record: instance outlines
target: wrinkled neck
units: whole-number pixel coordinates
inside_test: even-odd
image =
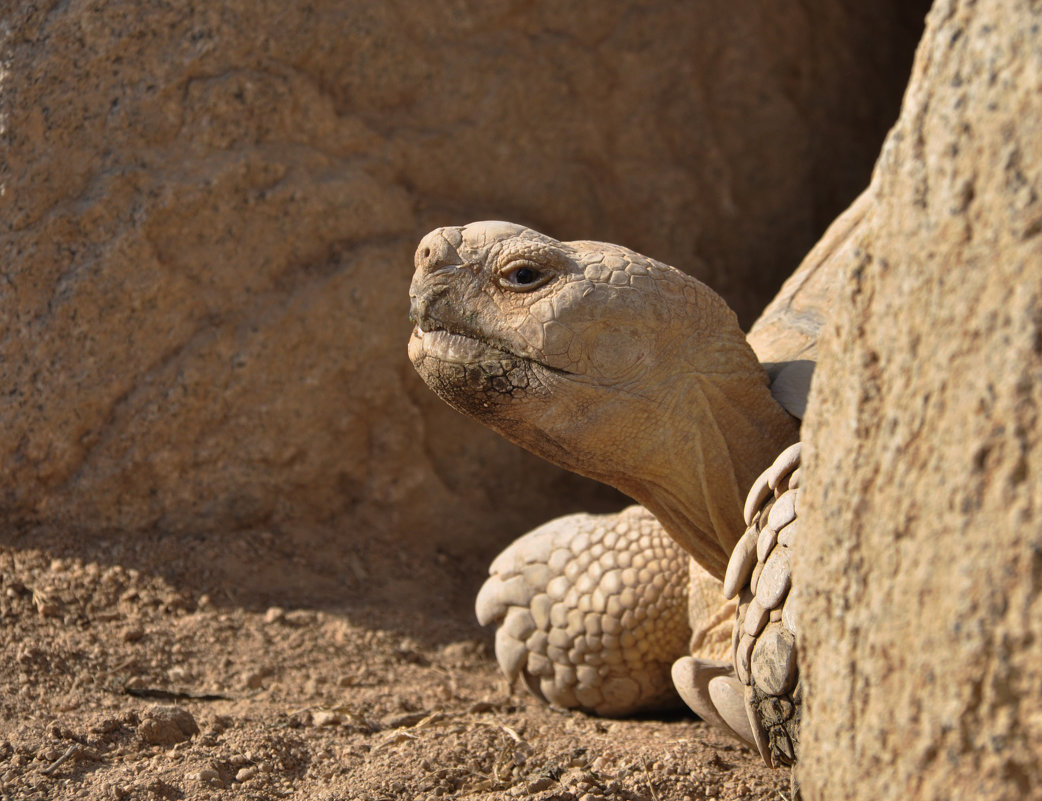
[[[798,423],[772,398],[765,371],[735,326],[736,336],[676,349],[681,356],[658,371],[662,377],[653,383],[645,376],[632,384],[605,386],[544,372],[532,374],[545,384],[546,391],[522,404],[499,407],[485,420],[508,439],[563,467],[611,485],[645,505],[681,545],[712,575],[722,578],[731,552],[744,530],[743,507],[753,481],[783,449],[798,439]]]
[[[798,423],[772,398],[765,376],[757,364],[757,369],[742,373],[685,376],[677,379],[669,394],[671,402],[662,406],[642,458],[642,466],[616,485],[646,506],[681,545],[712,574],[722,579],[731,551],[744,530],[743,508],[750,485],[784,448],[798,439]]]

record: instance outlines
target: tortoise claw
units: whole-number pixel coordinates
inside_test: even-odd
[[[749,744],[754,744],[753,734],[746,709],[742,685],[735,679],[733,666],[727,663],[687,656],[675,661],[671,671],[674,685],[686,704],[703,719]]]

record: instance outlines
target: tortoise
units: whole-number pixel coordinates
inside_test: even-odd
[[[798,629],[790,571],[799,525],[801,462],[800,428],[837,260],[828,258],[846,239],[868,205],[866,192],[833,225],[745,337],[727,303],[700,280],[619,245],[588,241],[562,242],[511,222],[489,221],[436,229],[420,240],[410,292],[410,359],[427,385],[448,404],[547,460],[620,489],[640,503],[615,515],[572,515],[554,520],[521,537],[496,558],[475,605],[480,623],[496,623],[495,656],[509,678],[523,678],[533,693],[553,704],[611,716],[670,706],[678,694],[697,714],[756,747],[768,766],[794,765],[798,758],[802,688],[797,667]]]

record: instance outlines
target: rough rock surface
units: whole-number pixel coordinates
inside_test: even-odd
[[[807,446],[801,528],[804,540],[794,579],[800,593],[801,653],[807,696],[800,774],[807,799],[1042,799],[1042,418],[1042,5],[1024,0],[998,0],[992,3],[939,0],[931,11],[899,122],[886,143],[875,173],[873,205],[851,234],[845,283],[826,334],[804,429]]]
[[[899,97],[922,11],[916,3],[701,4],[460,2],[450,8],[424,3],[134,3],[118,2],[7,4],[0,33],[4,158],[0,160],[0,234],[4,259],[0,332],[0,506],[4,523],[43,521],[89,530],[209,531],[302,521],[435,546],[495,545],[572,504],[597,509],[576,483],[456,416],[421,388],[405,358],[405,297],[415,241],[434,225],[495,216],[527,222],[555,234],[616,240],[698,272],[750,318],[832,215],[859,189]]]

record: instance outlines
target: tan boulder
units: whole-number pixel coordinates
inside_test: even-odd
[[[872,203],[841,251],[845,272],[823,340],[807,417],[801,552],[795,566],[794,585],[800,587],[801,665],[807,689],[800,771],[806,799],[1042,799],[1042,376],[1042,7],[1026,0],[979,3],[938,0],[930,14],[899,122],[888,138],[875,172]]]
[[[822,0],[801,4],[604,4],[428,3],[137,3],[120,0],[43,6],[8,4],[2,25],[4,156],[0,161],[0,232],[4,250],[0,371],[0,504],[4,524],[40,521],[91,530],[203,531],[301,521],[464,548],[500,530],[499,541],[570,507],[604,508],[602,492],[532,459],[445,408],[421,387],[406,359],[406,309],[412,250],[422,233],[437,225],[495,216],[530,223],[553,234],[619,241],[696,272],[720,288],[749,320],[827,221],[860,187],[897,103],[922,10],[914,3],[843,4]]]

